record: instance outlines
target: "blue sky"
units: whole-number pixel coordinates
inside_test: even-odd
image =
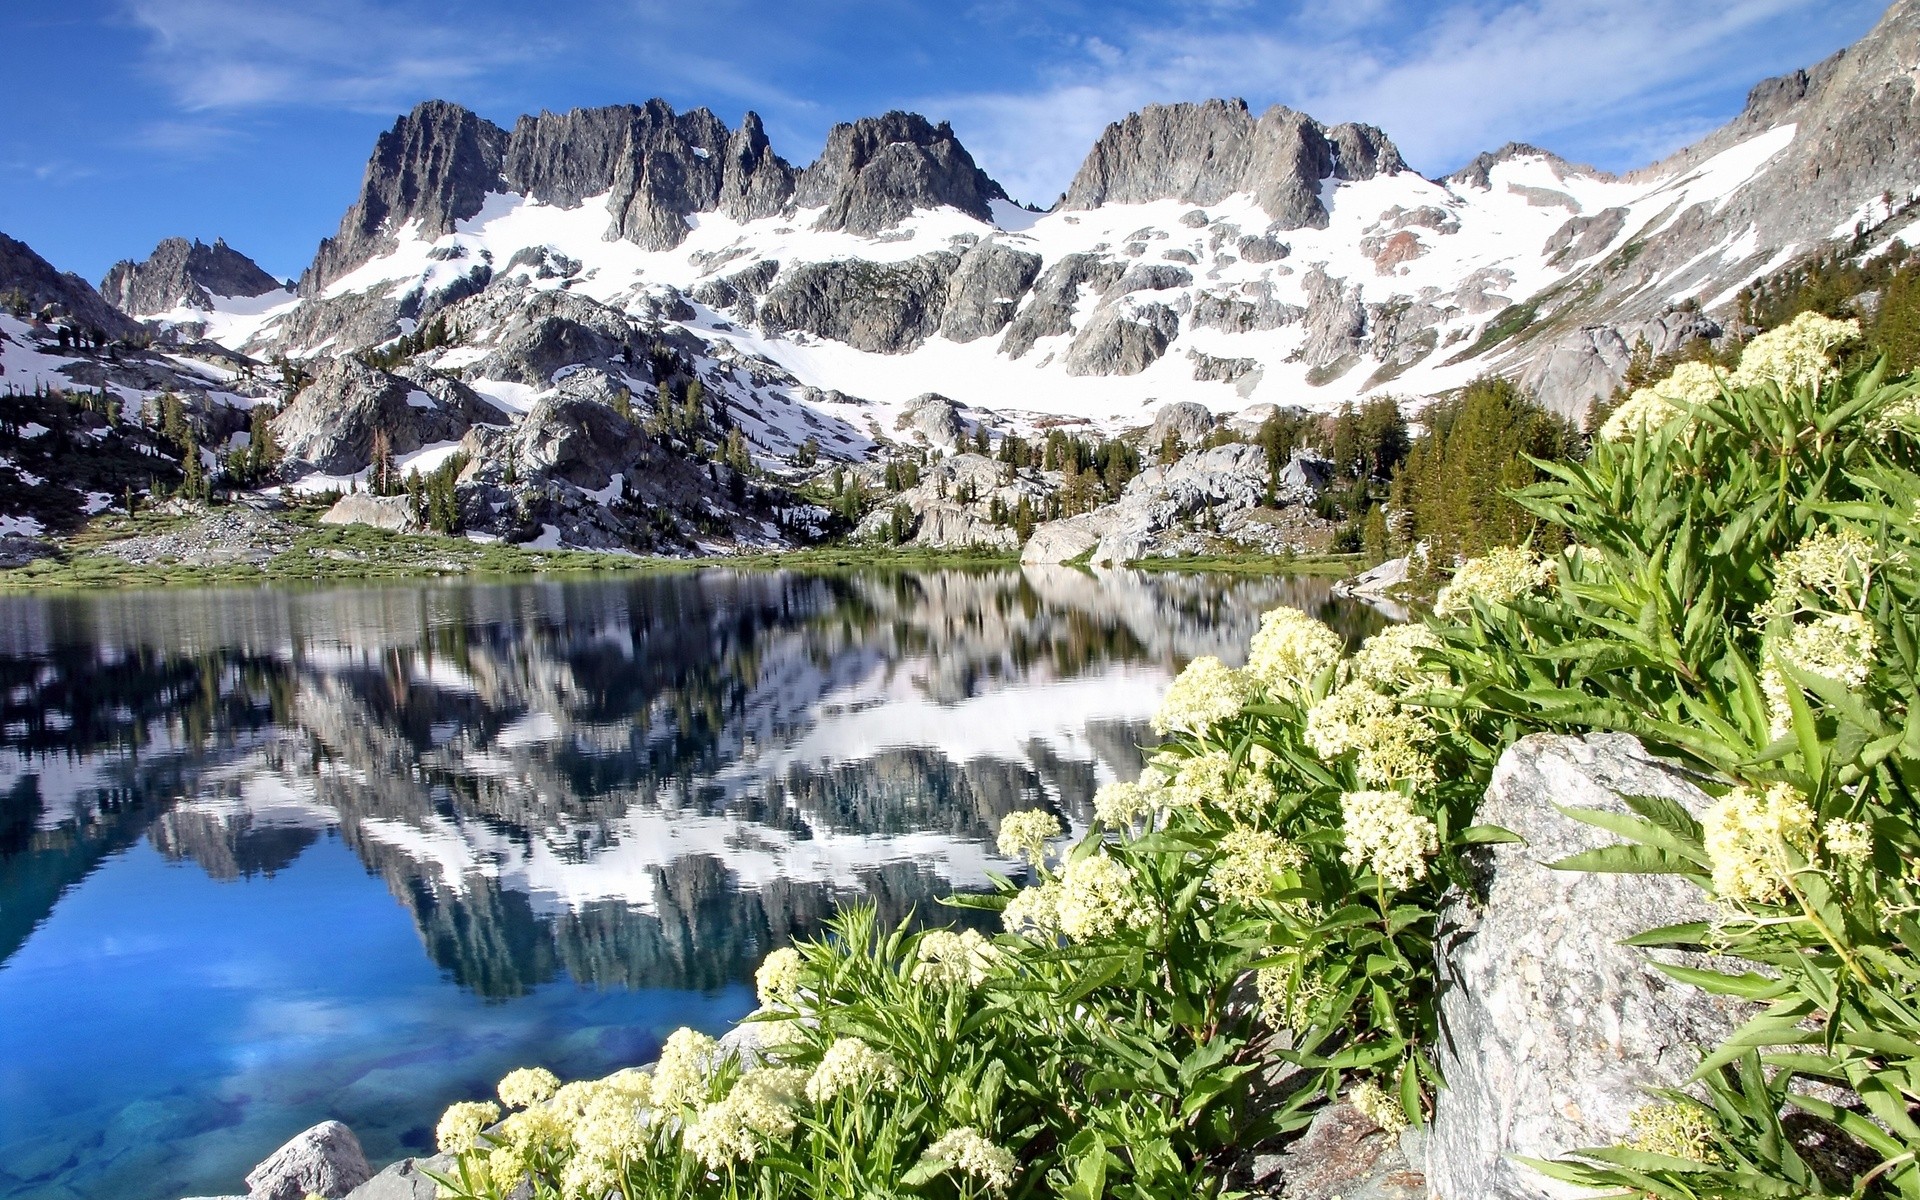
[[[520,113],[663,97],[680,109],[705,105],[734,125],[748,108],[763,115],[777,151],[800,166],[812,160],[832,123],[899,107],[950,120],[978,160],[1019,199],[1050,204],[1105,124],[1146,103],[1239,94],[1257,107],[1284,102],[1329,122],[1361,119],[1384,127],[1416,169],[1435,175],[1508,140],[1526,140],[1613,170],[1640,166],[1726,120],[1758,79],[1814,62],[1865,33],[1885,0],[947,0],[941,4],[880,0],[396,0],[77,0],[65,5],[16,0],[8,5],[9,118],[0,127],[0,230],[27,241],[58,265],[97,279],[116,258],[144,256],[162,236],[224,237],[280,276],[298,272],[353,198],[374,137],[416,101],[434,96],[458,101],[505,125]]]

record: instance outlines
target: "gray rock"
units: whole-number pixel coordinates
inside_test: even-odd
[[[438,1200],[437,1184],[424,1172],[431,1171],[437,1174],[446,1174],[456,1169],[451,1156],[437,1155],[426,1158],[407,1158],[388,1166],[348,1193],[347,1200]]]
[[[1226,358],[1207,354],[1190,348],[1186,354],[1194,366],[1193,378],[1199,381],[1214,381],[1240,384],[1239,393],[1243,396],[1248,395],[1261,378],[1262,372],[1260,360],[1249,357]]]
[[[491,346],[485,356],[462,370],[466,378],[500,380],[544,388],[551,384],[556,373],[568,368],[592,368],[615,374],[641,370],[653,339],[621,312],[577,293],[556,289],[505,292],[495,288],[446,314],[456,324],[491,327]]]
[[[1158,410],[1142,444],[1149,453],[1155,452],[1165,441],[1169,433],[1176,435],[1183,446],[1197,449],[1212,431],[1215,424],[1214,414],[1204,404],[1188,401],[1165,405]]]
[[[1000,333],[1009,324],[1039,273],[1043,260],[1036,254],[1018,250],[992,237],[976,244],[962,256],[951,278],[941,332],[949,340],[963,343]]]
[[[408,533],[420,531],[421,524],[409,498],[402,496],[383,497],[357,492],[342,496],[319,520],[319,524],[330,525],[362,524],[391,531]]]
[[[249,1200],[302,1200],[311,1194],[339,1200],[370,1179],[373,1173],[356,1137],[348,1127],[336,1121],[325,1121],[295,1136],[246,1176]]]
[[[1536,1200],[1577,1194],[1514,1162],[1511,1155],[1550,1158],[1575,1148],[1616,1143],[1628,1133],[1631,1113],[1648,1101],[1643,1089],[1683,1085],[1705,1050],[1724,1040],[1744,1016],[1735,1003],[1680,983],[1654,970],[1650,955],[1703,966],[1698,957],[1625,948],[1621,940],[1657,926],[1713,918],[1713,908],[1693,884],[1673,876],[1555,872],[1543,864],[1617,840],[1558,812],[1555,805],[1626,812],[1623,796],[1666,797],[1699,814],[1710,801],[1680,768],[1647,754],[1634,738],[1596,733],[1582,738],[1538,734],[1523,738],[1503,754],[1476,820],[1517,832],[1526,841],[1484,850],[1485,903],[1457,897],[1441,914],[1435,945],[1439,975],[1439,1063],[1448,1087],[1437,1098],[1426,1170],[1436,1200]]]
[[[895,422],[896,430],[925,440],[928,445],[946,451],[961,450],[969,441],[969,428],[959,415],[959,406],[955,401],[936,393],[925,393],[908,402]]]
[[[1108,203],[1135,203],[1171,198],[1208,205],[1235,193],[1252,193],[1279,228],[1324,227],[1329,217],[1320,195],[1320,182],[1330,178],[1365,179],[1406,169],[1397,151],[1379,130],[1357,125],[1326,127],[1297,112],[1277,105],[1255,120],[1242,100],[1211,100],[1201,104],[1152,105],[1108,127],[1072,181],[1061,205],[1066,209],[1088,209]]]
[[[1261,1162],[1270,1175],[1253,1180],[1285,1200],[1427,1200],[1426,1178],[1419,1168],[1424,1158],[1424,1134],[1412,1129],[1389,1135],[1343,1099],[1321,1109],[1301,1136],[1287,1146],[1283,1153]]]
[[[122,260],[109,270],[99,289],[108,302],[131,316],[155,315],[183,306],[210,310],[213,296],[254,297],[279,289],[282,285],[245,255],[234,250],[219,238],[210,246],[195,239],[169,238],[160,242],[145,261]]]
[[[1189,286],[1192,282],[1192,273],[1183,267],[1167,263],[1137,263],[1127,269],[1122,277],[1105,291],[1104,299],[1109,301],[1123,295],[1144,291],[1168,290]]]
[[[1103,292],[1121,278],[1125,270],[1121,265],[1091,253],[1071,253],[1063,256],[1046,269],[1034,285],[1031,299],[1009,325],[999,348],[1001,353],[1016,359],[1023,356],[1039,339],[1073,333],[1072,321],[1082,288],[1087,287]]]
[[[1628,210],[1621,207],[1610,207],[1596,214],[1572,216],[1548,238],[1541,251],[1550,263],[1556,265],[1584,260],[1601,252],[1615,240],[1623,229]]]
[[[919,114],[896,111],[831,128],[822,155],[799,176],[793,202],[799,209],[823,208],[815,223],[816,229],[841,230],[871,236],[894,226],[917,210],[950,206],[982,221],[991,221],[990,201],[1007,199],[1004,190],[981,171],[945,121],[935,127]]]
[[[351,357],[326,363],[273,421],[273,430],[285,453],[285,470],[292,475],[314,471],[338,475],[359,471],[370,463],[376,431],[384,431],[396,457],[431,444],[458,441],[475,423],[506,424],[507,416],[463,384],[429,372],[404,370],[391,373],[372,368]]]
[[[1193,328],[1214,328],[1229,332],[1245,332],[1280,328],[1298,322],[1305,314],[1306,309],[1277,300],[1271,281],[1259,280],[1243,284],[1238,295],[1202,291],[1196,296],[1188,319]]]
[[[1159,358],[1179,332],[1179,318],[1173,309],[1163,304],[1124,302],[1097,309],[1069,347],[1064,362],[1068,375],[1136,375]]]
[[[758,308],[762,327],[771,335],[798,329],[842,342],[857,349],[886,354],[904,353],[917,347],[938,330],[945,313],[950,282],[960,260],[942,251],[893,264],[851,260],[799,264],[783,272]]]
[[[1407,555],[1385,561],[1331,586],[1335,595],[1363,597],[1388,597],[1408,582],[1411,570],[1411,560]]]
[[[1304,318],[1306,331],[1296,357],[1311,368],[1326,368],[1358,354],[1362,349],[1367,323],[1367,310],[1362,300],[1362,286],[1329,278],[1323,269],[1317,266],[1302,279],[1308,302]]]
[[[13,534],[0,535],[0,570],[14,569],[26,566],[40,559],[59,556],[60,550],[55,544],[34,538]]]
[[[1238,255],[1249,262],[1256,263],[1268,263],[1282,260],[1290,254],[1291,249],[1289,245],[1270,234],[1242,238],[1236,245]]]

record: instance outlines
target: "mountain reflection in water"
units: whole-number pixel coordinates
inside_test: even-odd
[[[1052,569],[816,574],[708,570],[618,580],[0,598],[0,1003],[29,976],[42,1002],[60,989],[60,912],[154,852],[222,884],[277,887],[340,846],[400,904],[446,986],[489,1003],[547,995],[545,1021],[565,1023],[570,991],[731,993],[710,1024],[739,1015],[739,987],[769,948],[816,932],[840,904],[865,897],[889,920],[939,910],[936,897],[1011,869],[991,848],[1001,815],[1043,805],[1082,828],[1099,784],[1138,773],[1157,696],[1185,660],[1206,653],[1238,661],[1262,611],[1283,604],[1309,609],[1356,640],[1385,622],[1307,579],[1083,572]],[[138,1153],[49,1128],[49,1085],[18,1064],[1,1071],[0,1195],[101,1193],[89,1159]],[[296,1129],[221,1108],[209,1125],[234,1134],[189,1164],[169,1163],[151,1193],[235,1189],[240,1171]],[[399,1116],[352,1120],[375,1159],[421,1148],[426,1110]],[[462,1074],[450,1067],[408,1099],[429,1106]],[[643,1053],[649,1034],[605,1046],[608,1056]],[[320,1094],[276,1116],[345,1104]],[[194,1081],[172,1079],[169,1093],[194,1102]],[[19,1040],[59,1033],[15,1027]]]

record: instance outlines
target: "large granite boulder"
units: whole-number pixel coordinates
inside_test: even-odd
[[[1182,446],[1196,449],[1208,436],[1214,427],[1214,415],[1206,406],[1197,402],[1187,401],[1165,405],[1157,413],[1145,437],[1144,446],[1149,453],[1156,452],[1170,434],[1178,437]]]
[[[354,492],[341,497],[318,521],[324,525],[342,525],[359,524],[396,532],[417,532],[422,527],[410,499],[404,496],[376,496],[370,493]]]
[[[338,476],[358,471],[369,465],[377,432],[386,433],[393,455],[404,455],[433,444],[459,441],[474,424],[507,424],[508,416],[462,383],[428,371],[381,371],[349,356],[328,361],[273,421],[273,432],[284,450],[286,470],[293,475],[312,471]]]
[[[1554,871],[1545,864],[1617,841],[1612,835],[1566,817],[1556,805],[1627,813],[1624,796],[1672,799],[1699,814],[1710,801],[1683,769],[1650,755],[1629,735],[1595,734],[1582,737],[1535,735],[1521,739],[1502,755],[1477,820],[1520,834],[1524,843],[1493,846],[1481,852],[1485,902],[1460,896],[1441,913],[1435,947],[1439,976],[1440,1067],[1448,1086],[1437,1097],[1426,1170],[1435,1200],[1555,1200],[1586,1194],[1515,1163],[1513,1155],[1550,1158],[1577,1148],[1617,1143],[1629,1133],[1631,1113],[1649,1101],[1645,1089],[1683,1085],[1705,1052],[1725,1039],[1745,1015],[1738,1003],[1675,981],[1654,968],[1653,958],[1704,966],[1697,956],[1626,948],[1622,940],[1655,927],[1714,918],[1714,909],[1694,885],[1675,876]]]
[[[454,1170],[454,1161],[450,1156],[440,1155],[425,1159],[407,1158],[393,1164],[376,1174],[349,1193],[347,1200],[438,1200],[438,1185],[426,1172],[445,1175]]]
[[[916,397],[904,407],[895,422],[895,429],[915,441],[924,440],[929,446],[949,452],[963,449],[968,440],[968,426],[959,414],[959,405],[941,394],[929,392]]]
[[[374,1174],[356,1137],[347,1126],[337,1121],[326,1121],[301,1132],[247,1174],[248,1200],[301,1200],[310,1195],[339,1200],[369,1180]]]

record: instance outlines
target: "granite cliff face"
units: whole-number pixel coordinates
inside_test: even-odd
[[[1319,191],[1323,179],[1363,180],[1407,170],[1399,152],[1379,129],[1354,123],[1328,127],[1280,105],[1255,118],[1242,100],[1212,100],[1199,104],[1152,105],[1106,128],[1061,201],[1064,209],[1089,209],[1112,203],[1139,203],[1170,198],[1204,206],[1239,193],[1251,193],[1279,231],[1328,225],[1329,215]]]

